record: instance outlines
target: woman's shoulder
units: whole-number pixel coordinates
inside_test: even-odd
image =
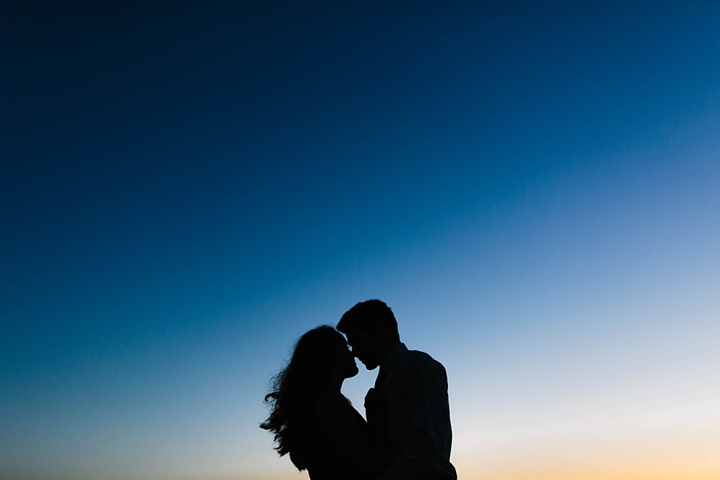
[[[324,425],[337,422],[352,422],[358,424],[365,424],[365,420],[353,406],[349,400],[337,390],[330,390],[321,393],[317,398],[316,407],[316,418]]]

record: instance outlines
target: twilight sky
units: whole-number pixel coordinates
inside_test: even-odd
[[[261,400],[299,335],[318,324],[333,324],[357,301],[380,297],[394,309],[405,344],[432,354],[447,367],[455,439],[452,458],[462,479],[712,479],[720,477],[720,26],[720,3],[713,1],[669,2],[169,1],[2,2],[0,15],[0,480],[286,480],[307,478],[274,453],[270,435],[258,428],[267,411]],[[343,386],[357,408],[375,373],[363,371]]]

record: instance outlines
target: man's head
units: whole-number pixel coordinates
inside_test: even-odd
[[[400,342],[398,331],[397,322],[391,309],[383,302],[379,300],[368,300],[357,304],[342,316],[336,329],[345,334],[354,355],[370,370],[376,368],[382,361],[392,348]]]

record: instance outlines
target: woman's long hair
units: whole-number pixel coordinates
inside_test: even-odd
[[[291,358],[286,367],[272,379],[272,391],[265,396],[265,402],[271,406],[271,414],[259,427],[274,433],[275,448],[281,457],[289,452],[291,460],[300,471],[307,467],[298,449],[302,442],[302,428],[312,419],[315,412],[315,405],[318,394],[332,386],[332,370],[338,351],[338,343],[343,339],[342,335],[330,326],[320,326],[302,335],[296,344]]]

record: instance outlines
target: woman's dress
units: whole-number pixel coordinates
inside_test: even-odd
[[[296,451],[307,469],[311,480],[368,480],[373,477],[361,465],[345,454],[332,438],[330,434],[317,417],[317,411],[312,411],[307,417],[303,423],[297,444]],[[341,409],[348,409],[342,413],[350,414],[357,424],[369,451],[371,436],[366,421],[352,406],[345,397],[338,393],[337,398],[333,397],[334,407]]]

